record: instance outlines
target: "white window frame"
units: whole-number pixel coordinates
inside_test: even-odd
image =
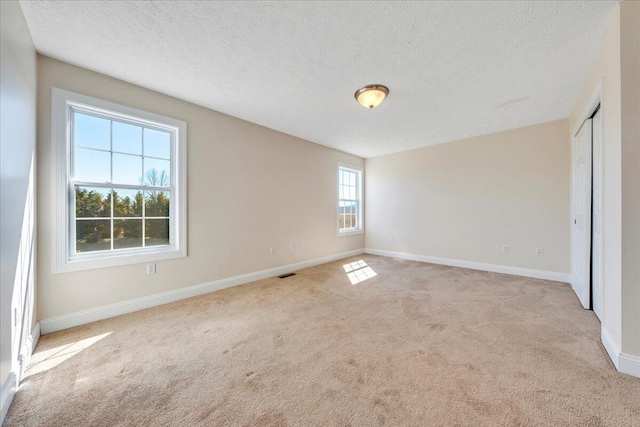
[[[336,208],[336,220],[337,234],[339,237],[360,234],[364,233],[363,215],[364,207],[363,191],[364,177],[364,173],[363,168],[343,163],[338,163],[337,174],[336,173],[337,183],[336,187],[337,189],[336,199],[337,203]],[[340,230],[340,171],[343,170],[356,173],[357,203],[357,222],[358,226],[353,228]]]
[[[53,205],[52,220],[53,231],[52,270],[53,274],[62,273],[187,257],[187,201],[186,197],[187,157],[187,126],[186,122],[56,88],[52,88],[52,95],[52,187]],[[70,173],[71,161],[71,123],[72,109],[87,111],[168,131],[172,134],[170,175],[173,181],[170,208],[170,245],[127,249],[112,251],[100,251],[77,254],[71,253],[73,231],[71,222],[75,217],[75,207],[70,205],[74,199]]]

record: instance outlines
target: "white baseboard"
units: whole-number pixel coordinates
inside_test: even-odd
[[[0,394],[0,425],[2,425],[6,416],[6,415],[15,395],[17,387],[17,379],[14,372],[10,372],[8,378],[2,386]]]
[[[619,363],[620,350],[619,349],[609,332],[603,327],[601,329],[601,340],[605,349],[606,350],[616,369],[618,369]]]
[[[25,341],[21,349],[18,359],[17,373],[16,374],[18,385],[22,380],[25,372],[38,341],[40,337],[40,325],[38,321],[32,331]]]
[[[25,345],[24,354],[24,360],[22,369],[24,370],[29,364],[31,357],[34,352],[41,335],[41,329],[40,322],[37,322],[32,331]],[[19,380],[20,382],[22,379],[22,374],[24,373],[22,370]]]
[[[23,348],[22,356],[19,357],[18,375],[14,371],[10,372],[8,378],[2,386],[0,394],[0,427],[3,422],[17,390],[19,380],[18,376],[23,374],[24,370],[28,364],[40,337],[40,325],[38,321]]]
[[[40,322],[37,322],[33,330],[31,335],[32,337],[32,341],[31,354],[34,351],[40,338],[41,334],[41,327]]]
[[[601,330],[601,340],[608,354],[617,370],[622,373],[640,378],[640,357],[622,353],[616,344],[609,332],[603,327]]]
[[[188,298],[275,276],[311,267],[364,253],[364,248],[282,266],[219,280],[140,298],[130,300],[47,319],[40,320],[41,333],[45,334],[137,311]]]
[[[569,274],[539,270],[490,264],[468,261],[427,256],[423,255],[366,248],[364,253],[429,263],[493,272],[553,281],[569,283]]]
[[[619,372],[640,378],[640,357],[635,356],[622,353],[619,355],[618,370]]]

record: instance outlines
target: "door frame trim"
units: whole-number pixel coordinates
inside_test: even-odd
[[[586,120],[590,118],[593,114],[598,106],[602,104],[604,83],[604,78],[602,78],[599,83],[585,107],[576,124],[572,130],[571,137],[575,137]]]
[[[590,301],[592,309],[602,323],[604,320],[604,224],[604,152],[604,109],[601,103],[596,106],[592,116],[591,115],[592,123],[592,182],[591,245],[591,278]],[[599,277],[601,289],[600,290],[600,312],[601,316],[596,313],[596,305],[594,301],[594,261],[597,257],[594,257],[594,237],[595,223],[594,210],[596,197],[594,197],[595,191],[594,185],[595,179],[596,163],[594,157],[594,147],[596,138],[595,129],[595,116],[600,114],[600,153],[597,166],[599,170],[600,174],[599,200],[600,204],[599,208],[600,212],[599,220],[600,238],[600,245],[597,258],[600,263]]]

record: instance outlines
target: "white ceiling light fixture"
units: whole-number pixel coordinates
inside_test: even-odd
[[[388,94],[389,90],[386,86],[378,84],[372,84],[363,87],[357,90],[354,95],[357,101],[363,106],[367,108],[372,109],[379,105],[385,98]]]

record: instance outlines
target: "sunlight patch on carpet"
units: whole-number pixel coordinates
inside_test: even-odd
[[[25,373],[25,378],[32,375],[49,370],[55,367],[111,334],[113,332],[109,332],[104,334],[98,335],[43,351],[34,353],[28,366]]]
[[[346,264],[344,264],[343,267],[352,285],[360,283],[370,278],[377,276],[377,273],[370,267],[367,264],[363,259],[358,261],[353,262]]]

